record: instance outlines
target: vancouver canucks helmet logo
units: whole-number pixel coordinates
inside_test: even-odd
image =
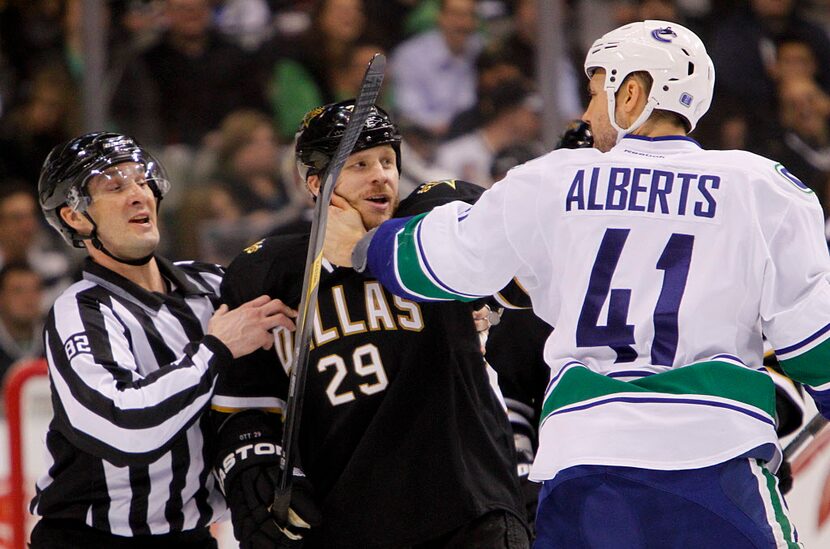
[[[666,43],[670,43],[675,38],[677,38],[677,33],[670,28],[672,27],[665,27],[661,28],[655,29],[650,33],[655,40]]]

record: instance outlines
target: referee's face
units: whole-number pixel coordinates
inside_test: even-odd
[[[97,225],[97,235],[106,248],[119,257],[130,259],[145,257],[154,251],[158,245],[160,237],[157,224],[156,199],[147,181],[144,165],[134,162],[125,162],[111,166],[98,175],[93,176],[88,183],[87,189],[92,201],[87,211]]]

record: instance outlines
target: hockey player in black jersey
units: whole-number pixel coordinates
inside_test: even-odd
[[[377,281],[324,261],[305,398],[289,525],[276,524],[269,514],[281,435],[281,412],[287,392],[286,368],[292,354],[293,333],[280,330],[275,351],[254,353],[223,372],[213,402],[219,421],[217,469],[232,512],[235,533],[244,547],[375,547],[450,547],[509,548],[528,547],[511,434],[503,406],[491,386],[468,304],[448,303],[423,305],[391,296]],[[398,206],[397,186],[400,164],[400,134],[385,112],[377,107],[371,114],[337,182],[334,199],[350,201],[368,229],[395,215],[410,215],[441,202],[478,194],[469,183],[448,181],[424,184]],[[248,248],[230,265],[221,291],[230,307],[263,292],[296,307],[299,302],[308,234],[269,237]],[[296,139],[298,168],[314,194],[351,113],[351,101],[317,108],[306,116]]]

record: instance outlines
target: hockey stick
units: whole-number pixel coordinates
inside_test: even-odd
[[[817,434],[829,421],[819,413],[814,416],[798,433],[787,445],[783,451],[784,459],[789,460],[809,439]]]
[[[279,477],[275,491],[271,512],[282,526],[288,524],[288,510],[291,498],[291,482],[302,411],[304,390],[309,360],[311,331],[313,324],[311,316],[315,314],[322,262],[322,251],[327,225],[328,209],[337,179],[358,138],[372,108],[377,100],[383,79],[386,62],[385,55],[375,54],[369,63],[358,95],[350,117],[334,155],[321,179],[322,183],[314,208],[305,268],[301,301],[298,311],[298,318],[284,419]]]

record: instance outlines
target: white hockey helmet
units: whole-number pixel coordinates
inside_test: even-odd
[[[655,108],[677,113],[689,123],[689,131],[694,129],[698,121],[708,110],[712,101],[715,76],[713,63],[699,37],[688,29],[676,23],[656,20],[648,20],[628,24],[607,33],[593,43],[586,57],[584,68],[589,79],[597,69],[605,69],[605,81],[604,88],[607,92],[609,115],[612,126],[618,131],[618,140],[626,133],[632,133],[646,121]],[[643,113],[626,129],[619,128],[615,119],[615,94],[627,75],[638,71],[645,71],[651,75],[653,82]]]

